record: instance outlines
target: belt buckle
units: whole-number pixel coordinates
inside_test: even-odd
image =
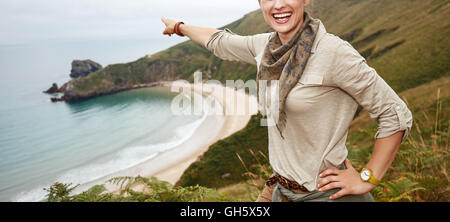
[[[289,183],[286,178],[282,177],[282,178],[285,182],[287,187],[286,188],[290,190],[290,186]]]

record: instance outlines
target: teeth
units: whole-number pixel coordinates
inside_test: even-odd
[[[280,18],[287,17],[293,15],[290,13],[286,13],[282,14],[274,14],[275,19],[276,18]]]

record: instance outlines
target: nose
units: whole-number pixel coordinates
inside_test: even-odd
[[[275,1],[274,4],[274,9],[277,10],[282,10],[285,6],[285,0],[273,0]]]

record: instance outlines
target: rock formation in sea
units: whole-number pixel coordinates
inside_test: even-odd
[[[56,83],[51,84],[53,85],[47,90],[42,92],[46,93],[51,94],[62,92],[58,90],[58,87]]]
[[[101,69],[102,67],[100,64],[93,61],[89,59],[85,60],[73,60],[72,63],[72,68],[71,70],[70,77],[75,78],[81,77],[85,77],[89,75],[89,74]]]

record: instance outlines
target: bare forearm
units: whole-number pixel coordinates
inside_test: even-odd
[[[331,196],[330,199],[336,199],[348,194],[363,194],[372,190],[375,186],[374,184],[362,181],[358,172],[351,164],[349,160],[345,160],[346,170],[339,170],[335,168],[330,168],[325,170],[318,175],[323,178],[317,185],[321,193],[335,188],[341,188],[341,190]],[[395,157],[405,131],[400,131],[388,137],[376,139],[374,149],[370,161],[365,167],[371,169],[375,178],[381,179],[389,168]]]
[[[219,31],[221,31],[220,30],[213,28],[207,28],[203,27],[193,26],[186,24],[182,24],[178,26],[178,32],[186,36],[195,42],[205,47],[207,42],[213,34]],[[173,34],[175,34],[175,26],[177,22],[174,20],[165,18],[161,18],[162,22],[166,25],[165,31],[164,29],[163,34],[171,36]]]
[[[388,137],[376,139],[373,152],[370,160],[365,167],[372,170],[375,178],[382,179],[391,165],[395,157],[401,142],[403,136],[405,131],[400,131]]]
[[[209,28],[194,26],[189,25],[185,24],[183,24],[179,26],[180,32],[184,35],[188,37],[195,42],[203,46],[206,46],[206,44],[210,37],[215,33],[219,31],[218,29],[213,28]]]

